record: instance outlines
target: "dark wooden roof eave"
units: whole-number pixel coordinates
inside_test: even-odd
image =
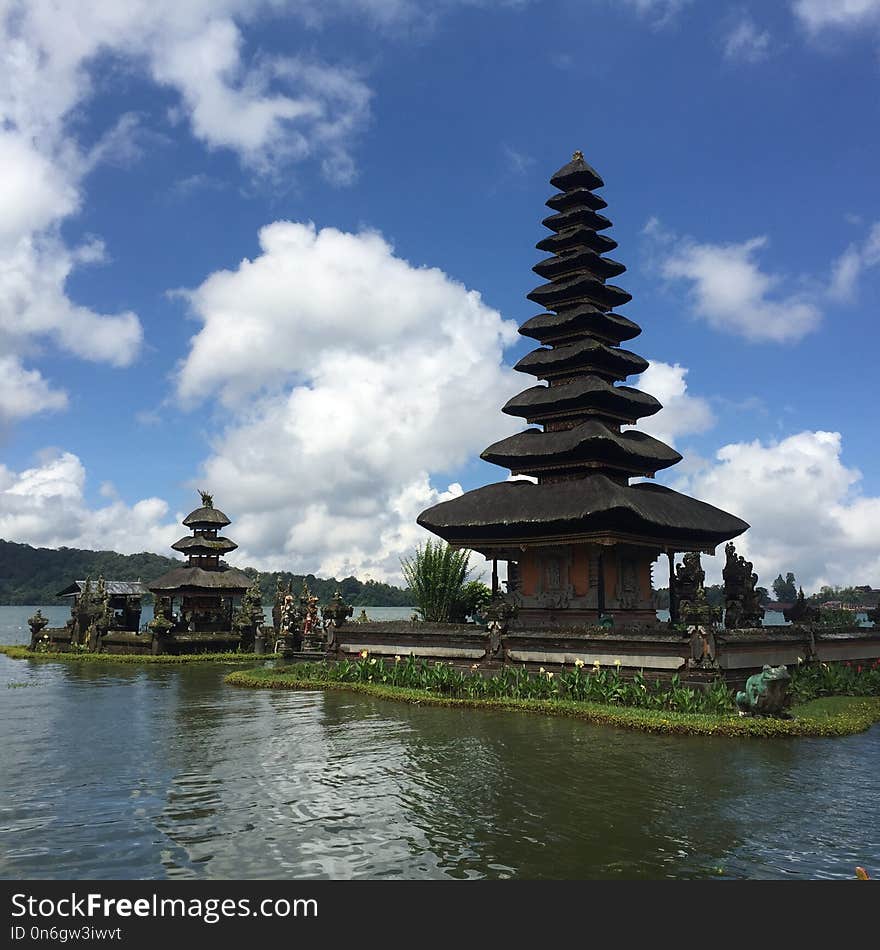
[[[240,571],[230,568],[209,571],[195,566],[182,566],[168,572],[147,585],[150,591],[167,596],[172,593],[184,591],[231,592],[242,592],[252,585],[252,578]]]
[[[521,481],[501,482],[468,492],[423,511],[417,520],[419,524],[452,544],[478,549],[516,545],[587,542],[610,543],[638,538],[643,543],[676,550],[707,550],[743,533],[749,526],[746,522],[708,504],[656,484],[622,485],[600,474],[562,482],[543,484]]]

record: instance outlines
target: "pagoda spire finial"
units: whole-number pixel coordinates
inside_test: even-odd
[[[584,153],[580,150],[576,150],[573,154],[572,160],[575,161],[579,160],[584,162]]]
[[[213,508],[213,495],[207,491],[199,490],[203,507],[208,508]]]

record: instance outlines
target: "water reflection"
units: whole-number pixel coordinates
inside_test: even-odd
[[[72,666],[15,662],[0,657],[0,729],[3,735],[0,780],[0,876],[47,878],[303,878],[485,878],[705,877],[719,873],[735,877],[851,877],[855,864],[880,867],[880,809],[872,789],[880,755],[880,728],[848,739],[757,742],[644,736],[561,719],[390,704],[352,694],[245,691],[224,686],[221,667]],[[7,681],[30,685],[7,689]]]

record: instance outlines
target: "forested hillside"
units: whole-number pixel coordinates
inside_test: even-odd
[[[0,604],[50,604],[58,602],[55,595],[75,580],[102,575],[109,580],[140,580],[147,583],[173,568],[181,566],[182,561],[150,553],[123,555],[109,551],[93,551],[69,548],[49,549],[0,540]],[[412,603],[410,592],[400,588],[373,581],[363,582],[353,577],[338,581],[334,578],[321,579],[309,574],[305,578],[311,589],[324,603],[330,599],[338,587],[348,601],[356,606],[405,606]],[[265,601],[271,602],[279,576],[285,583],[292,581],[294,594],[301,592],[304,576],[287,573],[261,573],[252,568],[244,568],[246,574],[259,580]]]

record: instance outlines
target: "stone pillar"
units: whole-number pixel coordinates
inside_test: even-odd
[[[667,551],[667,555],[669,564],[669,602],[670,624],[674,624],[678,622],[678,604],[677,593],[675,587],[675,553],[671,551]]]
[[[597,608],[600,618],[605,612],[605,602],[606,598],[605,583],[604,556],[604,551],[601,547],[598,554],[597,569]]]

